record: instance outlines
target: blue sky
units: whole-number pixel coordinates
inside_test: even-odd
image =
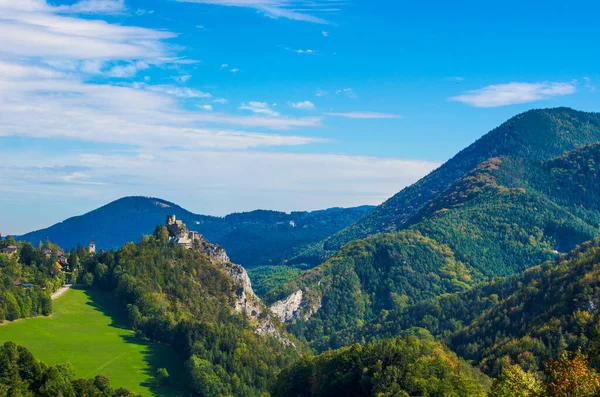
[[[82,0],[78,1],[0,0],[0,206],[0,234],[20,233],[52,224],[126,195],[147,195],[171,200],[195,212],[216,215],[262,208],[288,211],[379,203],[423,176],[482,135],[514,115],[531,108],[565,106],[591,111],[598,111],[599,54],[596,50],[600,29],[596,19],[600,6],[591,1],[422,2],[345,0]]]

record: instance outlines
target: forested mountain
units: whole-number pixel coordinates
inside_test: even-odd
[[[317,357],[304,358],[290,368],[282,371],[272,387],[271,397],[275,397],[392,396],[437,396],[484,397],[491,381],[468,364],[459,360],[456,355],[438,343],[428,340],[422,340],[414,336],[403,339],[384,340],[364,346],[356,345],[325,353]]]
[[[541,371],[547,358],[558,357],[561,351],[581,349],[590,354],[596,364],[600,358],[600,329],[598,325],[600,318],[600,238],[580,246],[557,259],[532,268],[523,273],[474,288],[464,293],[445,295],[410,306],[397,305],[383,316],[358,330],[365,339],[376,339],[401,333],[413,327],[425,328],[464,358],[470,360],[491,376],[496,376],[511,364],[516,363],[526,370]]]
[[[220,395],[258,397],[266,390],[269,382],[279,370],[297,360],[304,351],[301,343],[293,340],[271,316],[252,291],[245,271],[241,266],[230,263],[224,252],[204,240],[194,243],[194,249],[187,249],[169,242],[170,231],[160,225],[152,235],[144,237],[140,243],[127,243],[118,250],[103,251],[95,255],[84,254],[80,261],[79,278],[81,285],[112,292],[128,316],[130,325],[137,337],[172,346],[183,364],[186,384],[192,395],[215,397]]]
[[[355,223],[317,243],[313,244],[297,256],[294,261],[318,264],[349,242],[383,232],[389,232],[401,229],[408,220],[460,178],[484,161],[494,157],[508,156],[533,160],[545,160],[559,156],[571,150],[600,141],[600,114],[582,112],[567,108],[553,108],[555,109],[532,110],[516,116],[490,132],[456,155],[442,166],[411,186],[404,189]]]
[[[222,217],[216,217],[194,214],[173,203],[161,199],[144,197],[127,197],[115,201],[86,214],[71,218],[47,228],[16,237],[19,240],[26,240],[36,245],[47,240],[52,241],[67,249],[87,244],[94,239],[98,249],[118,248],[127,242],[136,241],[143,235],[151,233],[157,224],[163,224],[167,215],[174,214],[193,230],[204,235],[209,241],[223,245],[234,262],[250,267],[260,265],[277,264],[292,256],[304,245],[318,241],[340,230],[368,213],[373,207],[367,206],[346,209],[338,208],[309,212],[293,212],[289,214],[281,212],[260,210],[247,213],[236,213]]]
[[[458,180],[424,207],[397,232],[383,234],[350,243],[324,264],[305,273],[297,279],[267,294],[268,302],[274,302],[299,290],[303,290],[303,299],[298,311],[297,320],[291,329],[308,340],[319,350],[341,347],[357,340],[357,334],[338,331],[378,318],[394,307],[408,305],[446,293],[466,291],[475,284],[488,281],[498,276],[508,276],[555,257],[600,234],[600,187],[597,177],[600,166],[600,145],[591,145],[547,161],[533,160],[506,156],[487,160]]]

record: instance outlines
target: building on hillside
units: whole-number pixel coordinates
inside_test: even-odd
[[[192,249],[193,247],[193,240],[188,237],[175,237],[173,241],[174,242],[182,247],[186,249]]]
[[[92,239],[88,247],[88,252],[93,254],[94,253],[96,252],[96,245],[94,239]]]
[[[11,256],[17,252],[17,247],[15,246],[9,246],[7,247],[2,249],[2,252],[8,255],[9,256]]]
[[[46,257],[46,258],[50,258],[52,254],[52,251],[50,249],[46,249],[42,251],[43,253]]]

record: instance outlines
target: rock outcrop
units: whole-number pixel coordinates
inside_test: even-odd
[[[233,304],[233,310],[244,315],[254,323],[256,332],[261,335],[269,335],[278,339],[287,346],[291,346],[295,345],[291,341],[281,334],[273,321],[272,317],[261,300],[254,292],[252,288],[251,281],[245,268],[240,265],[231,263],[230,259],[222,246],[218,245],[214,245],[205,240],[202,235],[194,232],[190,232],[186,225],[176,219],[174,215],[170,215],[167,219],[167,228],[172,242],[178,244],[187,249],[194,249],[202,252],[216,265],[222,268],[237,286]]]
[[[299,312],[300,306],[302,302],[303,294],[302,290],[299,290],[289,296],[285,299],[276,302],[270,306],[271,312],[278,317],[281,322],[288,322],[293,320],[299,318]]]

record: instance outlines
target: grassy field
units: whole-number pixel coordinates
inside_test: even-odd
[[[11,341],[26,347],[40,360],[51,365],[71,361],[79,377],[90,378],[98,374],[106,375],[110,380],[113,387],[125,387],[144,396],[171,396],[182,395],[176,385],[166,389],[156,389],[153,376],[158,367],[166,367],[172,376],[181,373],[171,349],[165,346],[150,344],[135,338],[129,330],[123,326],[124,321],[108,296],[102,293],[77,290],[70,290],[53,302],[54,308],[52,317],[26,319],[0,326],[0,342]]]

